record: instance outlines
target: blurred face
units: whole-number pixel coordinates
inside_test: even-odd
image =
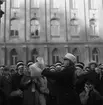
[[[76,75],[79,76],[83,73],[83,71],[80,67],[76,67]]]
[[[0,67],[0,75],[2,75],[4,68],[5,67]]]
[[[90,85],[86,84],[85,84],[84,88],[86,92],[88,92],[93,89],[93,85],[89,84]]]
[[[53,69],[50,69],[51,72],[55,72],[55,69],[51,68]]]
[[[97,68],[95,68],[95,72],[99,74],[101,71],[101,69]]]
[[[11,74],[15,74],[15,70],[13,70],[12,69]]]
[[[64,66],[66,67],[70,65],[70,60],[68,59],[64,59]]]
[[[61,66],[59,65],[56,66],[56,71],[61,71]]]
[[[22,65],[21,64],[18,68],[18,72],[21,76],[23,74],[24,70],[24,66]]]
[[[5,76],[9,76],[9,71],[4,71],[3,74]]]
[[[95,64],[91,64],[90,67],[91,70],[95,70],[96,65]]]

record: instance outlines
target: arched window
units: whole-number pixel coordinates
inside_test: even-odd
[[[10,35],[11,37],[15,37],[19,35],[19,20],[16,15],[16,14],[15,12],[13,18],[11,18],[11,24],[10,31]]]
[[[38,20],[36,19],[31,19],[31,34],[32,38],[34,36],[39,36],[40,32],[40,24]]]
[[[55,48],[52,53],[52,61],[54,65],[58,60],[59,62],[59,52],[57,48]]]
[[[22,0],[11,0],[11,7],[14,8],[19,8],[20,6],[20,1]]]
[[[89,8],[91,9],[95,9],[93,10],[98,9],[98,5],[99,7],[98,2],[97,0],[89,0]]]
[[[30,0],[31,4],[31,8],[39,8],[40,6],[40,0]]]
[[[16,51],[16,49],[12,49],[10,53],[10,64],[12,65],[16,65],[17,61],[17,55],[18,55]]]
[[[94,48],[92,51],[92,60],[98,62],[99,60],[99,52],[97,48]]]
[[[76,48],[74,48],[72,52],[73,52],[73,53],[76,57],[77,62],[80,62],[80,53],[78,49]]]
[[[56,19],[52,19],[51,22],[51,35],[54,36],[59,36],[60,34],[60,25],[59,20]]]
[[[36,58],[37,58],[39,54],[37,50],[38,49],[33,49],[31,53],[31,58],[33,62],[36,62]]]
[[[59,4],[58,0],[51,0],[51,7],[54,9],[58,9],[59,8]]]
[[[76,0],[70,0],[72,9],[78,9],[78,1]]]
[[[75,17],[71,19],[70,22],[70,28],[71,26],[70,31],[72,36],[78,35],[79,33],[79,25],[78,21]]]
[[[98,35],[98,34],[97,31],[98,33],[98,28],[97,24],[96,19],[92,18],[91,20],[90,18],[90,35]]]

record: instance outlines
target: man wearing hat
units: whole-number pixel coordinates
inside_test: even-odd
[[[74,82],[73,84],[74,78],[74,73],[76,69],[75,66],[76,61],[76,57],[72,54],[71,53],[67,53],[64,58],[64,69],[62,71],[58,72],[54,72],[48,71],[44,69],[42,73],[42,75],[46,76],[48,78],[52,78],[50,79],[56,80],[56,82],[59,88],[58,87],[57,94],[57,105],[79,105],[81,104],[79,98],[79,97],[76,93],[74,87]]]
[[[62,70],[61,69],[62,64],[59,60],[57,63],[56,61],[55,68],[57,72]]]
[[[24,89],[22,85],[21,86],[21,81],[24,74],[23,75],[24,65],[23,61],[18,61],[16,67],[17,73],[12,76],[11,81],[11,91],[10,98],[11,96],[10,101],[10,105],[22,105],[23,103],[23,91]]]

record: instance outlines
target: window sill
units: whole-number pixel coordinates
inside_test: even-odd
[[[99,36],[97,35],[90,35],[90,38],[99,38]]]
[[[31,7],[31,9],[39,10],[41,8],[39,7]]]
[[[31,38],[36,38],[34,39],[39,38],[40,38],[40,36],[31,36]]]
[[[20,7],[11,7],[11,9],[20,9]]]
[[[58,35],[54,35],[56,36],[52,35],[50,36],[53,38],[60,38],[60,36]]]
[[[80,36],[78,35],[71,35],[72,38],[80,38]]]
[[[19,38],[19,36],[10,36],[10,38]]]

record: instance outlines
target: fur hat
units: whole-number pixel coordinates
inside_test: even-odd
[[[76,67],[80,67],[82,70],[84,67],[84,63],[80,62],[76,64]]]
[[[57,61],[55,65],[55,66],[59,66],[57,65],[61,66],[63,64],[59,61]]]
[[[95,64],[97,68],[98,64],[95,62],[97,61],[92,61],[88,64],[89,68],[92,64]]]
[[[74,63],[76,63],[76,58],[73,54],[69,53],[67,53],[64,58],[65,61],[66,59],[70,60]]]
[[[22,65],[23,67],[24,65],[23,61],[18,61],[16,65],[16,69],[17,68]]]
[[[33,61],[28,61],[27,63],[27,67],[28,67],[33,64]]]

